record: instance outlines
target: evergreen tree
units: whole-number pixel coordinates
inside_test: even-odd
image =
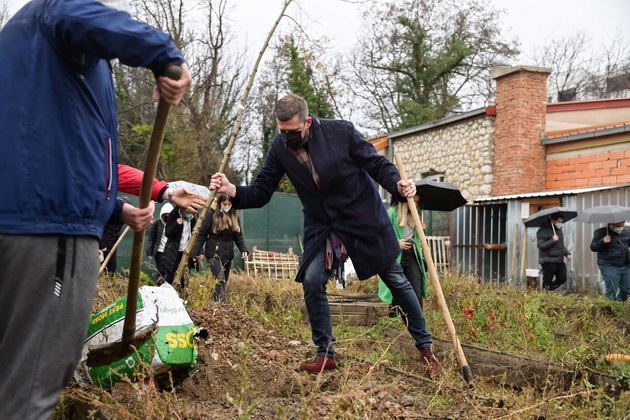
[[[287,82],[289,91],[304,98],[309,106],[309,110],[312,114],[322,118],[334,118],[334,113],[333,107],[328,100],[326,91],[318,86],[318,84],[314,77],[312,66],[314,61],[312,54],[308,53],[301,54],[294,38],[289,38],[285,48],[285,54],[288,60]]]

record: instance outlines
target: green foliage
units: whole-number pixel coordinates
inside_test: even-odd
[[[230,365],[240,381],[225,399],[236,411],[234,417],[245,419],[270,416],[268,407],[275,407],[275,418],[385,418],[394,413],[396,418],[405,417],[404,411],[387,412],[386,408],[421,406],[427,416],[442,418],[603,418],[626,419],[630,405],[630,392],[621,392],[612,399],[602,389],[578,380],[567,390],[555,388],[552,383],[512,390],[509,386],[499,386],[490,378],[476,378],[476,389],[461,393],[462,379],[451,352],[442,353],[443,375],[439,380],[423,382],[415,389],[402,373],[395,376],[380,368],[384,366],[418,375],[417,357],[411,357],[406,347],[399,347],[400,340],[383,334],[388,327],[399,328],[401,336],[409,337],[399,317],[393,318],[384,317],[371,327],[351,326],[344,322],[335,322],[334,329],[341,362],[336,372],[317,375],[296,374],[290,388],[293,397],[298,387],[302,404],[294,398],[265,395],[265,390],[254,387],[252,362],[260,359],[252,351],[250,335],[236,346]],[[630,365],[626,362],[606,362],[604,356],[610,352],[622,352],[628,348],[627,321],[630,317],[630,305],[603,299],[546,292],[533,292],[479,285],[476,278],[445,273],[440,277],[444,292],[461,341],[497,350],[563,363],[567,368],[590,372],[609,373],[620,381],[630,381]],[[150,367],[146,365],[139,382],[122,381],[112,393],[94,388],[72,388],[65,393],[55,419],[66,418],[73,401],[87,403],[95,415],[104,415],[109,418],[207,418],[215,414],[203,403],[190,398],[190,391],[177,394],[180,390],[160,391],[152,383]],[[265,329],[285,335],[286,339],[310,342],[310,328],[301,313],[303,294],[301,285],[292,281],[256,278],[234,273],[230,280],[228,299],[255,319],[265,324]],[[190,279],[188,299],[191,308],[212,311],[215,303],[207,299],[211,279],[201,272]],[[429,329],[437,338],[448,339],[435,299],[431,297],[425,301],[425,312]],[[125,282],[115,276],[101,276],[97,302],[123,289]],[[376,278],[363,282],[353,282],[351,289],[337,292],[356,296],[358,289],[370,290]],[[469,329],[478,330],[477,338],[467,333]],[[218,369],[205,371],[206,375],[218,374]],[[355,362],[354,357],[375,363]],[[388,400],[395,393],[399,394],[395,401]]]
[[[487,83],[487,70],[518,54],[514,43],[501,34],[499,28],[500,14],[489,3],[482,0],[388,0],[381,2],[371,3],[366,12],[358,47],[352,55],[353,77],[351,88],[364,103],[363,113],[369,118],[367,125],[378,132],[400,130],[443,118],[481,103],[492,96],[492,89]]]
[[[296,190],[286,174],[282,177],[282,178],[277,189],[277,191],[281,192],[290,193],[296,193]]]
[[[401,122],[395,129],[399,130],[421,124],[427,121],[440,119],[445,117],[447,113],[456,108],[459,103],[457,96],[448,91],[449,82],[471,51],[467,44],[454,33],[442,47],[436,47],[428,32],[418,18],[411,18],[407,16],[399,16],[398,21],[401,28],[400,41],[400,48],[406,53],[394,59],[385,69],[396,74],[395,81],[395,92],[401,96],[398,110],[400,114]]]
[[[289,66],[287,70],[287,79],[288,87],[291,92],[304,98],[309,106],[309,110],[312,114],[322,118],[334,118],[334,110],[327,98],[326,92],[322,89],[318,89],[313,77],[313,70],[306,59],[313,53],[305,52],[301,54],[296,43],[295,39],[290,37],[285,47],[285,54],[288,59]]]
[[[624,330],[625,319],[630,319],[630,306],[619,302],[613,302],[600,297],[594,298],[570,294],[565,295],[553,292],[523,291],[510,288],[497,288],[490,286],[483,286],[449,274],[442,283],[452,318],[461,341],[497,350],[532,357],[545,357],[556,363],[595,370],[616,376],[621,366],[607,362],[604,357],[610,353],[623,353],[628,347],[628,331]],[[439,309],[432,303],[425,311],[427,318],[438,318],[431,314]],[[445,339],[449,338],[437,331],[436,336]]]

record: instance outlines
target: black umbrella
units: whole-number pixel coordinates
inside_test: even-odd
[[[440,182],[426,179],[415,181],[416,193],[420,198],[419,206],[421,210],[452,211],[466,204],[467,200],[462,195],[458,188],[447,182]]]
[[[562,217],[565,222],[574,219],[577,215],[577,211],[571,210],[565,207],[555,207],[543,210],[542,210],[529,216],[527,220],[524,223],[526,227],[540,227],[546,224],[551,224],[551,215],[557,214]]]
[[[630,220],[630,208],[616,205],[602,205],[586,209],[574,220],[577,221],[587,223],[616,223]]]

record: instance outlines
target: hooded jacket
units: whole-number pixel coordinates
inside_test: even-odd
[[[179,248],[184,229],[183,223],[177,223],[177,219],[180,218],[185,211],[180,207],[175,207],[167,217],[164,234],[167,238],[167,240],[163,254],[161,268],[163,272],[167,273],[177,268],[175,264],[179,252]],[[190,229],[192,234],[196,224],[196,217],[193,217],[190,221]]]
[[[165,234],[166,219],[174,208],[172,204],[166,202],[160,210],[159,217],[153,220],[153,222],[147,239],[146,254],[149,257],[153,257],[157,255],[163,235]]]
[[[110,59],[118,58],[123,65],[149,67],[157,78],[168,64],[181,64],[184,60],[169,36],[131,18],[128,13],[111,8],[93,0],[33,0],[16,13],[0,32],[0,78],[4,81],[0,90],[0,190],[5,201],[0,210],[0,234],[53,234],[101,236],[105,225],[116,207],[117,185],[117,157],[118,141],[116,100]]]

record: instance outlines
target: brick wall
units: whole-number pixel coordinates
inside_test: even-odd
[[[496,82],[496,107],[494,161],[494,175],[492,193],[495,196],[542,191],[545,187],[546,162],[545,157],[545,149],[541,142],[540,134],[545,131],[546,101],[546,81],[551,69],[528,66],[518,66],[514,67],[496,67],[491,70],[490,75]]]
[[[569,158],[551,160],[547,161],[547,171],[545,189],[552,190],[576,188],[592,186],[611,185],[625,183],[630,183],[630,150],[626,150],[582,156],[577,156]]]

